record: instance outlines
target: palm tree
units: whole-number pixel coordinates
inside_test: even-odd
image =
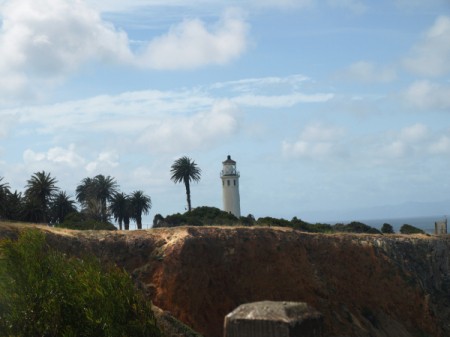
[[[108,218],[108,202],[117,191],[118,185],[114,178],[108,176],[98,175],[93,178],[86,178],[82,180],[80,185],[77,186],[76,191],[76,197],[83,207],[85,212],[92,214],[101,221],[107,222]]]
[[[76,198],[78,202],[83,206],[81,207],[85,207],[90,195],[92,194],[91,190],[93,189],[94,183],[92,178],[87,177],[82,180],[80,184],[76,188]]]
[[[111,199],[110,204],[110,211],[115,219],[119,224],[119,229],[122,230],[122,225],[125,221],[125,229],[127,230],[129,229],[130,207],[130,197],[123,193],[115,193]]]
[[[52,201],[51,208],[52,222],[63,223],[67,215],[74,212],[78,212],[75,206],[75,201],[70,199],[70,197],[64,191],[60,191]]]
[[[140,191],[134,191],[131,195],[130,199],[131,211],[132,209],[131,217],[136,221],[138,229],[142,229],[142,214],[148,214],[152,206],[151,198],[143,193],[145,192],[138,190]]]
[[[171,179],[175,183],[184,182],[186,190],[188,209],[188,211],[191,211],[190,181],[194,181],[198,182],[201,177],[201,170],[194,161],[189,158],[185,156],[178,159],[172,164],[171,169],[171,175],[172,173]]]
[[[108,221],[108,210],[107,203],[117,191],[118,185],[114,178],[108,176],[106,177],[102,175],[98,175],[94,178],[95,182],[95,189],[97,198],[101,201],[101,209],[102,221]]]
[[[37,220],[42,222],[47,223],[48,214],[48,209],[50,201],[54,194],[58,191],[58,187],[56,186],[57,180],[51,177],[49,172],[42,171],[33,174],[30,180],[28,180],[26,186],[25,195],[29,202],[37,207],[36,211],[37,211],[41,214],[37,218]]]
[[[8,192],[7,197],[4,209],[4,215],[7,219],[17,221],[21,220],[23,218],[24,202],[24,198],[23,198],[21,193],[16,190],[13,192]]]
[[[6,206],[8,199],[8,195],[10,194],[9,185],[8,183],[1,183],[1,182],[3,179],[3,177],[0,177],[0,218],[5,216],[7,210]]]

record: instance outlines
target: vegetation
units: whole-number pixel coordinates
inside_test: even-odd
[[[379,230],[369,226],[363,223],[354,221],[348,224],[337,224],[333,226],[335,231],[340,232],[363,233],[378,234],[382,234]]]
[[[405,234],[424,234],[426,233],[422,230],[418,228],[408,224],[403,224],[400,229],[400,233]]]
[[[143,191],[134,191],[130,196],[131,218],[135,219],[138,229],[142,229],[142,214],[148,214],[152,206],[151,199],[149,196],[145,195]]]
[[[192,226],[201,226],[216,225],[231,226],[239,223],[239,219],[232,214],[213,207],[202,206],[194,209],[190,212],[186,212],[183,214],[178,213],[176,214],[170,215],[164,218],[159,214],[155,215],[153,223],[153,228],[164,227],[173,227],[189,225]]]
[[[44,336],[48,337],[65,336],[106,336],[110,337],[135,336],[147,336],[160,337],[161,333],[157,327],[151,305],[135,287],[130,277],[122,270],[114,266],[105,266],[93,258],[81,259],[67,256],[51,248],[46,244],[44,234],[37,230],[31,230],[23,233],[17,242],[8,240],[1,242],[0,249],[2,258],[0,262],[0,336]]]
[[[93,218],[99,221],[105,222],[108,221],[109,216],[108,211],[108,203],[117,191],[118,185],[114,178],[108,176],[98,175],[93,178],[88,177],[82,180],[76,189],[76,196],[82,207],[84,212],[89,214]]]
[[[316,233],[331,233],[342,232],[380,234],[379,230],[359,222],[352,222],[348,224],[339,224],[333,225],[320,223],[312,224],[304,221],[295,217],[291,220],[281,219],[270,217],[263,217],[256,219],[250,214],[246,217],[237,218],[231,214],[220,210],[214,207],[207,207],[205,206],[196,208],[189,212],[182,214],[178,213],[164,217],[160,214],[156,214],[153,221],[153,228],[164,227],[173,227],[189,225],[194,226],[219,225],[232,226],[256,226],[279,227],[286,227],[302,231]]]
[[[86,215],[82,213],[75,212],[68,215],[62,223],[55,223],[55,227],[65,228],[77,230],[115,230],[117,229],[114,225],[109,222],[104,222],[91,218]]]
[[[61,191],[56,185],[58,181],[49,174],[43,171],[33,174],[26,184],[24,195],[17,191],[12,192],[7,182],[0,176],[0,219],[4,220],[50,224],[59,227],[82,229],[116,229],[110,222],[111,216],[118,222],[121,230],[124,224],[125,230],[129,229],[130,220],[136,221],[137,227],[142,229],[142,214],[148,214],[151,208],[151,198],[142,191],[134,191],[130,196],[118,191],[119,187],[115,179],[110,176],[98,175],[92,178],[84,178],[76,188],[76,199],[81,206],[81,211],[77,210],[76,203],[65,191]]]
[[[384,234],[393,234],[395,233],[393,229],[392,225],[388,224],[389,223],[384,223],[381,228],[381,232]]]
[[[193,181],[198,182],[201,177],[201,170],[194,161],[189,158],[185,156],[178,159],[172,164],[171,169],[171,179],[174,183],[178,183],[183,182],[185,185],[187,200],[188,212],[192,210],[191,203],[190,182]]]
[[[32,176],[27,182],[25,193],[26,200],[29,206],[31,206],[26,209],[31,209],[34,211],[36,222],[40,222],[47,223],[49,216],[49,205],[52,198],[58,190],[58,187],[56,187],[57,180],[51,177],[49,173],[45,173],[45,171],[34,173]]]

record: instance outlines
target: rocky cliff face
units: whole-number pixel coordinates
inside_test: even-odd
[[[122,266],[138,279],[154,303],[207,337],[222,337],[224,316],[242,303],[266,300],[283,301],[305,301],[324,314],[325,336],[398,337],[450,336],[450,237],[358,235],[346,234],[309,234],[282,228],[245,228],[183,227],[177,228],[127,232],[85,232],[48,230],[48,242],[59,249],[75,254],[91,253]],[[0,229],[0,236],[11,236],[15,229],[9,225]]]

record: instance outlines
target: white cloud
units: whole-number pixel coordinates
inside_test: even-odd
[[[314,0],[251,0],[249,1],[253,6],[258,7],[277,8],[284,9],[303,8],[312,6],[314,4]]]
[[[404,61],[405,66],[411,71],[420,75],[437,77],[438,76],[444,76],[450,72],[450,16],[439,16],[432,27],[425,33],[422,39],[413,49],[410,56]]]
[[[450,136],[446,135],[441,135],[440,137],[429,146],[429,152],[432,154],[438,155],[443,154],[450,154]]]
[[[85,169],[90,173],[99,173],[103,170],[107,170],[111,168],[117,167],[119,164],[119,154],[115,151],[103,151],[97,156],[96,160],[90,162],[86,165]]]
[[[300,74],[296,74],[283,77],[279,77],[271,76],[273,77],[250,78],[233,81],[229,81],[216,83],[211,86],[211,89],[215,89],[230,88],[231,91],[236,92],[240,92],[245,93],[254,92],[258,90],[270,88],[271,89],[284,88],[284,86],[288,86],[289,90],[294,89],[298,89],[300,85],[309,80],[309,78]]]
[[[90,7],[83,1],[47,0],[8,0],[0,8],[3,23],[0,32],[0,99],[5,100],[18,97],[26,98],[39,96],[49,88],[59,83],[86,63],[93,61],[115,63],[155,69],[188,69],[209,65],[219,65],[227,63],[238,57],[246,50],[248,27],[241,15],[235,10],[227,10],[220,21],[210,27],[198,19],[187,20],[180,24],[172,27],[168,33],[149,41],[146,49],[135,53],[131,49],[127,33],[115,27],[109,22],[102,19],[99,13]]]
[[[274,95],[270,96],[258,95],[246,95],[238,96],[232,99],[236,104],[257,107],[275,108],[290,107],[295,105],[299,103],[311,103],[324,102],[328,101],[333,98],[334,94],[312,94],[295,93],[287,95]]]
[[[413,82],[410,86],[402,95],[403,98],[407,104],[423,110],[430,109],[446,110],[450,110],[450,86],[443,85],[425,80]]]
[[[356,0],[327,0],[327,2],[331,7],[348,9],[350,10],[356,14],[362,14],[366,12],[367,11],[367,7],[362,1]]]
[[[140,64],[145,67],[159,69],[189,69],[210,64],[225,64],[241,55],[245,50],[247,46],[247,36],[248,28],[241,16],[236,10],[228,10],[217,24],[213,28],[209,30],[201,20],[187,20],[180,24],[171,27],[170,31],[165,35],[152,40],[140,57]]]
[[[111,25],[102,20],[98,13],[89,8],[81,1],[44,0],[42,1],[26,0],[7,1],[1,8],[3,22],[0,34],[0,89],[6,90],[12,95],[19,93],[27,94],[29,83],[35,81],[34,85],[38,86],[44,83],[51,83],[58,80],[67,74],[75,70],[84,62],[91,59],[95,59],[122,62],[129,62],[131,55],[126,34],[117,30]]]
[[[36,166],[36,164],[53,164],[75,168],[82,166],[85,162],[84,158],[76,152],[75,145],[71,144],[67,149],[60,147],[55,147],[51,148],[46,152],[36,152],[30,149],[25,150],[23,154],[23,160],[26,165]]]
[[[382,82],[380,83],[390,82],[396,79],[397,75],[393,67],[378,67],[374,64],[370,62],[364,61],[360,61],[350,65],[347,69],[341,71],[336,75],[348,80],[357,81],[365,83],[369,83]]]
[[[188,151],[200,148],[207,148],[221,140],[225,139],[237,131],[238,125],[237,111],[235,105],[228,101],[221,101],[215,103],[210,111],[203,112],[199,112],[189,116],[181,115],[173,115],[161,120],[154,120],[142,134],[139,139],[139,143],[144,144],[149,151],[155,153],[175,153],[183,151]]]
[[[300,134],[298,139],[295,142],[283,141],[282,148],[283,155],[287,157],[319,159],[324,159],[335,155],[341,152],[338,144],[345,133],[343,129],[341,128],[319,124],[313,124],[306,127]]]

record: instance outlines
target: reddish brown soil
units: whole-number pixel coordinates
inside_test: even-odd
[[[265,300],[290,301],[305,301],[324,314],[325,336],[428,336],[443,337],[448,335],[448,291],[443,287],[449,275],[449,262],[450,240],[425,237],[338,234],[338,235],[309,234],[281,228],[248,228],[185,227],[131,232],[99,232],[53,231],[48,240],[53,245],[72,253],[88,251],[123,266],[143,284],[154,303],[207,337],[222,337],[224,316],[242,303]],[[441,275],[432,274],[437,269]]]

